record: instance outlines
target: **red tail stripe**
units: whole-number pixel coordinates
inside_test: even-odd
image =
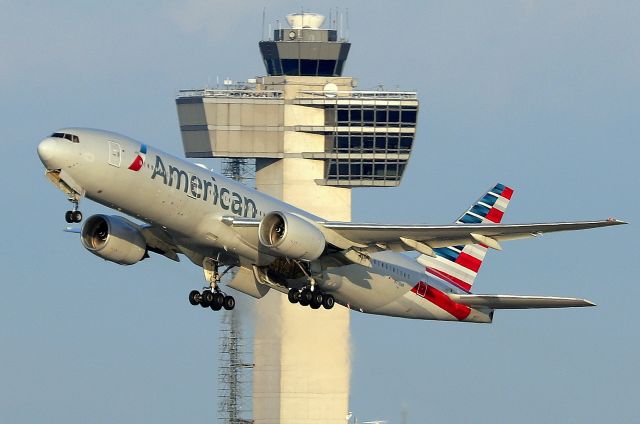
[[[482,263],[482,261],[466,253],[461,252],[455,262],[463,267],[473,271],[477,273]]]
[[[456,318],[461,321],[468,317],[471,311],[471,308],[465,305],[457,303],[449,298],[446,294],[423,282],[420,282],[412,288],[412,292],[436,305]],[[426,290],[423,295],[418,294],[418,287],[422,284],[426,284]]]
[[[500,223],[504,214],[504,212],[496,208],[491,208],[485,217],[492,222],[496,223]]]
[[[457,287],[469,293],[471,289],[471,284],[468,283],[460,279],[450,275],[442,271],[438,270],[434,268],[427,267],[426,270],[429,273],[448,282]]]
[[[501,194],[501,196],[507,199],[511,199],[512,196],[514,191],[511,188],[507,187],[506,186]]]

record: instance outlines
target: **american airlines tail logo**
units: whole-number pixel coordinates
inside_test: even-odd
[[[139,171],[142,167],[144,163],[146,156],[147,150],[147,146],[143,143],[140,148],[140,150],[138,154],[132,163],[128,168],[130,170],[135,171]]]

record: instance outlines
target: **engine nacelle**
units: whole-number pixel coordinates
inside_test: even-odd
[[[275,255],[296,259],[311,261],[320,257],[326,246],[326,241],[322,232],[312,223],[296,215],[285,212],[271,212],[264,217],[260,223],[259,228],[259,239],[261,244],[270,249]]]
[[[125,265],[131,265],[137,263],[145,257],[146,251],[146,240],[137,228],[124,218],[117,216],[97,215],[93,215],[86,220],[81,231],[81,241],[84,247],[92,253],[106,260]]]

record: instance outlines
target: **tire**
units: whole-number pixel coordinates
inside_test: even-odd
[[[195,306],[199,304],[200,302],[201,297],[200,293],[196,290],[192,290],[189,294],[189,301],[191,305]]]
[[[225,296],[224,299],[223,306],[225,310],[230,310],[234,309],[235,305],[235,299],[231,296]]]
[[[303,306],[308,306],[310,303],[312,299],[313,294],[307,287],[300,292],[299,304]]]
[[[335,304],[335,300],[333,296],[329,294],[325,295],[323,300],[322,305],[325,309],[332,309]]]
[[[202,294],[200,304],[203,308],[208,308],[213,300],[213,293],[209,290],[204,290]]]
[[[214,293],[212,302],[211,303],[211,308],[214,310],[219,310],[223,307],[225,296],[221,293]]]
[[[65,221],[68,223],[73,223],[72,212],[73,211],[67,211],[65,214]]]
[[[290,289],[288,293],[288,300],[293,304],[298,303],[300,299],[300,293],[298,290],[294,289]]]
[[[311,308],[313,309],[317,309],[321,307],[323,302],[324,297],[322,293],[318,291],[314,291],[313,293],[312,291],[312,298],[310,304]]]
[[[79,223],[82,221],[83,217],[82,213],[79,211],[73,211],[71,214],[71,218],[74,223]]]

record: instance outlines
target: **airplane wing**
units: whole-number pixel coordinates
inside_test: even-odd
[[[372,245],[394,245],[402,250],[409,250],[428,251],[434,248],[475,243],[480,243],[499,250],[499,242],[538,236],[545,233],[579,230],[625,224],[626,222],[613,219],[593,221],[547,223],[527,224],[461,224],[439,225],[399,225],[365,224],[342,222],[328,222],[320,223],[323,227],[334,231],[343,237],[357,244]]]
[[[547,233],[588,229],[625,224],[627,223],[611,218],[606,220],[569,222],[522,224],[465,224],[461,223],[442,225],[399,225],[341,222],[319,221],[315,223],[325,235],[327,242],[347,252],[353,260],[361,261],[359,254],[350,249],[380,250],[389,249],[397,251],[407,251],[414,250],[430,256],[435,256],[433,249],[444,247],[478,243],[497,250],[501,250],[500,242],[532,237]],[[244,237],[257,238],[256,233],[261,220],[231,217],[225,217],[222,221],[241,231],[250,231]]]

